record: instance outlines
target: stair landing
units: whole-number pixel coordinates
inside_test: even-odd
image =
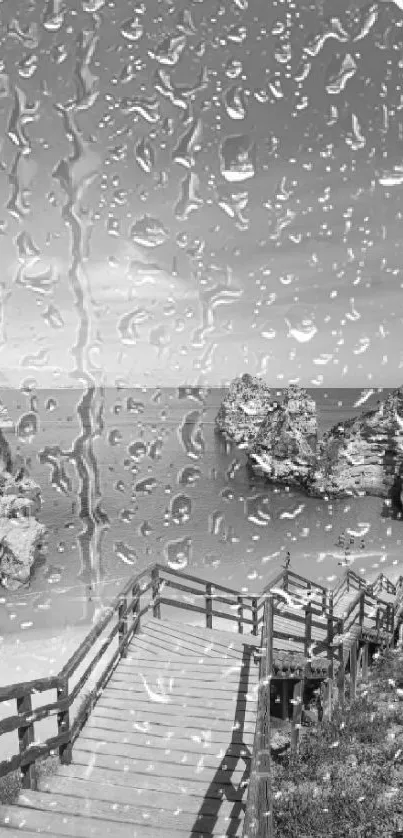
[[[179,624],[166,620],[151,619],[132,640],[126,657],[120,661],[74,745],[72,765],[59,767],[54,775],[40,779],[38,791],[22,791],[16,805],[0,806],[0,834],[27,836],[42,834],[83,838],[161,838],[198,838],[210,836],[241,836],[256,719],[258,668],[253,659],[253,650],[261,644],[257,638]]]

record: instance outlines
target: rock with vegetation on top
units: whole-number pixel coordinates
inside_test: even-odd
[[[16,460],[13,465],[9,446],[0,429],[0,585],[12,591],[29,583],[32,567],[35,561],[38,549],[46,534],[46,527],[34,518],[41,508],[41,497],[39,485],[27,475],[24,467]]]
[[[272,407],[268,412],[248,452],[252,468],[257,474],[264,475],[275,482],[306,487],[311,479],[316,460],[317,428],[316,404],[303,389],[294,384],[285,390],[282,403]]]
[[[325,433],[318,447],[318,460],[311,492],[317,494],[325,494],[331,497],[342,497],[348,495],[371,495],[388,498],[395,492],[401,493],[401,477],[403,470],[403,386],[392,392],[372,410],[364,413],[359,417],[337,424]]]
[[[216,419],[216,429],[238,445],[248,444],[254,439],[272,403],[271,391],[267,384],[259,378],[245,373],[241,378],[236,378],[231,384],[218,412]]]

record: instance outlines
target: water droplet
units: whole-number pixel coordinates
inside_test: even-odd
[[[227,137],[220,145],[220,168],[222,176],[229,182],[236,182],[245,180],[254,176],[255,172],[255,147],[252,143],[249,136],[245,134]]]
[[[145,215],[132,225],[130,232],[130,236],[133,242],[142,246],[152,248],[163,244],[168,240],[169,232],[159,220],[147,215]]]

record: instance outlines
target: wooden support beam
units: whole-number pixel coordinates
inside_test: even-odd
[[[310,601],[305,608],[305,625],[304,648],[304,655],[308,656],[309,651],[312,641],[312,604]]]
[[[350,647],[350,701],[356,700],[357,669],[357,643],[355,640]]]
[[[293,708],[291,722],[291,754],[295,755],[298,753],[299,745],[302,716],[303,702],[304,680],[302,679],[295,683],[293,691]]]
[[[288,679],[285,678],[280,681],[280,705],[281,719],[285,720],[289,718],[288,693],[289,684]]]
[[[365,641],[362,651],[362,664],[361,673],[362,681],[366,683],[368,676],[369,654],[369,643]]]
[[[345,677],[344,654],[343,643],[340,643],[339,646],[338,656],[339,660],[339,667],[337,675],[338,699],[341,706],[344,707],[345,701]]]

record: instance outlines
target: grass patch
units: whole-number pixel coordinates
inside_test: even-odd
[[[21,782],[20,771],[16,770],[11,772],[5,776],[0,778],[0,803],[9,805],[16,802],[22,787]],[[43,777],[47,775],[55,773],[59,764],[59,759],[58,755],[50,755],[41,759],[36,762],[37,777]]]
[[[299,755],[295,757],[289,755],[273,768],[274,820],[276,838],[347,838],[394,838],[403,824],[403,703],[396,694],[396,681],[403,676],[403,651],[385,651],[376,662],[370,673],[368,684],[360,686],[358,698],[344,708],[336,707],[331,721],[325,721],[316,728],[309,729],[301,739]]]

